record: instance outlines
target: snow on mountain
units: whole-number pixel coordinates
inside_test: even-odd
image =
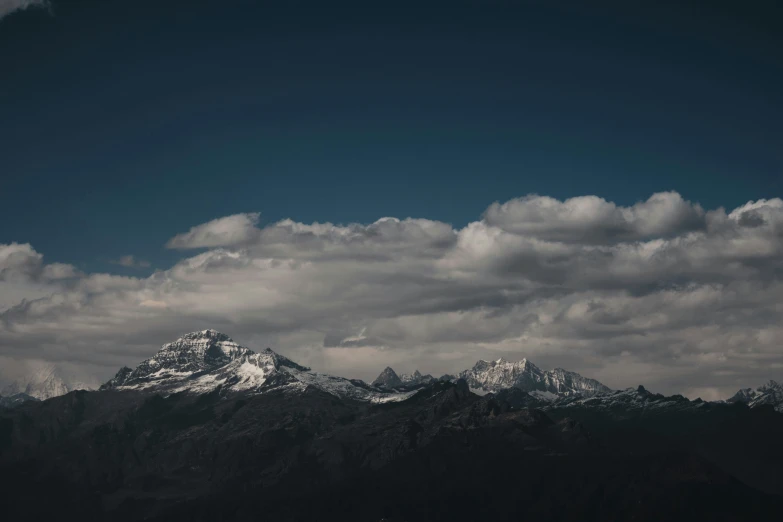
[[[56,365],[47,365],[8,385],[0,392],[4,396],[10,396],[20,394],[26,394],[40,400],[44,400],[69,393],[75,390],[94,390],[98,383],[85,382],[69,375],[60,367]]]
[[[260,393],[273,389],[302,390],[313,387],[342,398],[374,402],[382,402],[405,399],[409,394],[384,392],[350,380],[316,372],[298,364],[268,348],[258,353],[239,345],[226,335],[214,330],[206,330],[187,334],[174,342],[166,344],[152,357],[142,362],[134,370],[126,367],[119,370],[113,379],[104,384],[100,389],[139,390],[149,390],[159,393],[206,393],[221,387],[221,393]]]
[[[777,412],[783,412],[783,385],[773,380],[770,381],[754,390],[750,388],[741,389],[733,396],[726,401],[729,402],[741,402],[747,404],[751,407],[756,407],[763,404],[771,404]]]
[[[412,374],[400,374],[400,378],[404,385],[413,385],[428,384],[437,380],[431,375],[422,375],[419,370],[415,370]]]
[[[516,362],[510,362],[501,358],[495,361],[488,361],[480,360],[471,369],[460,372],[458,377],[466,380],[471,389],[482,390],[488,392],[514,387],[529,392],[547,392],[561,396],[575,395],[588,396],[600,393],[611,392],[610,388],[593,379],[586,378],[574,372],[567,371],[559,368],[549,371],[542,370],[526,359]]]
[[[427,384],[437,381],[432,375],[422,375],[417,369],[411,374],[398,374],[390,367],[386,367],[372,383],[373,386],[385,389],[389,389],[408,388]]]
[[[212,329],[187,334],[174,342],[166,344],[152,357],[142,362],[133,370],[122,368],[110,382],[114,386],[136,386],[153,385],[158,382],[170,382],[171,378],[191,376],[196,373],[216,369],[244,356],[252,355],[252,350],[240,346],[226,335]]]
[[[705,407],[708,403],[698,399],[692,401],[680,395],[666,396],[650,392],[640,385],[636,388],[598,393],[588,397],[583,397],[576,395],[562,397],[542,406],[543,410],[556,409],[581,408],[599,410],[619,418],[630,416],[635,416],[640,414],[649,415],[677,410],[691,410]]]

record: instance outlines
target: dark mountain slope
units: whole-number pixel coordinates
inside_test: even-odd
[[[518,407],[502,397],[470,394],[465,381],[432,383],[404,401],[379,404],[345,400],[313,387],[294,393],[281,389],[255,395],[222,394],[220,389],[201,395],[181,393],[166,397],[143,391],[76,392],[41,403],[31,403],[0,413],[0,478],[7,499],[2,512],[10,520],[39,520],[53,517],[83,520],[380,520],[383,516],[408,521],[497,519],[574,520],[745,520],[783,508],[779,499],[745,485],[695,450],[690,440],[674,433],[663,437],[643,424],[618,428],[625,435],[641,437],[618,446],[609,422],[578,408],[568,412],[573,418],[583,415],[598,427],[594,435],[587,427],[558,413]],[[753,435],[773,424],[760,409],[726,405]],[[705,429],[723,426],[708,419]],[[39,502],[42,489],[51,501]]]

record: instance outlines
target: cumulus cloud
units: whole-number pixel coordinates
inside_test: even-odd
[[[34,7],[40,8],[49,6],[48,0],[0,0],[0,19],[16,11],[22,10]]]
[[[238,246],[251,241],[258,236],[258,229],[254,226],[259,222],[260,214],[256,213],[243,213],[216,219],[191,228],[187,233],[179,234],[167,242],[166,247],[173,249],[189,249]]]
[[[511,233],[547,240],[582,243],[615,243],[623,241],[675,236],[685,232],[705,227],[704,210],[698,205],[685,200],[676,192],[655,193],[646,201],[637,203],[630,207],[622,207],[595,196],[583,196],[560,201],[553,198],[534,195],[512,200],[502,204],[494,202],[485,213],[486,223]]]
[[[133,364],[183,332],[210,327],[225,331],[241,342],[257,348],[270,346],[317,369],[370,380],[388,363],[400,371],[455,372],[481,359],[528,357],[543,367],[564,367],[599,379],[615,388],[641,384],[660,391],[718,396],[783,374],[783,305],[783,200],[755,200],[729,212],[721,208],[706,211],[675,193],[663,193],[626,208],[590,195],[565,201],[533,195],[490,206],[481,218],[460,229],[433,220],[384,218],[369,224],[299,223],[287,220],[258,227],[258,214],[238,214],[199,225],[169,241],[170,247],[206,249],[146,278],[81,273],[64,279],[69,269],[46,263],[30,245],[0,245],[0,280],[16,285],[17,302],[0,311],[0,349],[7,357],[90,362],[105,367],[105,378],[122,364]],[[35,284],[46,285],[47,291],[18,298]]]
[[[134,255],[125,255],[116,260],[112,260],[111,263],[119,265],[128,268],[147,268],[151,266],[149,262],[141,259],[137,259]]]
[[[0,244],[0,281],[18,282],[23,281],[49,281],[75,277],[79,274],[76,269],[71,265],[61,263],[43,264],[43,255],[35,251],[30,244],[10,243],[12,244]]]

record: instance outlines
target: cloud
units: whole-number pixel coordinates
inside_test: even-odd
[[[0,19],[16,11],[23,10],[34,7],[43,8],[49,7],[49,3],[48,0],[0,0]]]
[[[172,249],[189,249],[223,247],[231,247],[238,246],[251,241],[257,237],[258,231],[255,227],[260,217],[260,213],[243,213],[216,219],[191,228],[187,233],[179,234],[167,242],[166,247]]]
[[[502,204],[494,203],[487,210],[484,216],[486,223],[511,233],[547,240],[568,242],[605,244],[626,241],[675,236],[681,233],[705,228],[704,211],[699,205],[686,201],[676,192],[655,193],[646,201],[637,203],[630,207],[621,207],[596,196],[583,196],[560,201],[553,198],[534,195],[512,200]]]
[[[71,265],[61,263],[43,264],[43,255],[35,251],[30,244],[9,243],[11,244],[0,244],[0,281],[13,282],[33,282],[50,281],[75,277],[79,275],[77,270]]]
[[[147,268],[152,265],[147,261],[135,258],[135,256],[131,255],[125,255],[116,260],[112,260],[111,263],[119,265],[124,267],[131,268]]]
[[[179,334],[208,326],[223,330],[253,348],[271,346],[315,369],[371,379],[388,363],[400,371],[454,372],[474,364],[476,359],[529,357],[542,367],[564,367],[597,378],[616,388],[642,384],[658,392],[731,395],[737,388],[756,385],[783,373],[783,306],[783,200],[755,200],[730,211],[720,208],[707,211],[674,193],[662,193],[627,208],[592,196],[564,200],[529,196],[490,206],[481,218],[459,229],[435,220],[383,218],[369,224],[298,223],[288,219],[258,227],[258,214],[238,214],[193,227],[168,242],[175,248],[206,248],[145,278],[93,273],[58,279],[70,271],[48,263],[29,245],[0,245],[0,279],[14,286],[15,303],[0,309],[0,349],[7,357],[99,364],[109,377],[121,364],[134,364]]]

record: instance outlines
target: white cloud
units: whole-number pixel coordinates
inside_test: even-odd
[[[676,192],[655,193],[646,201],[637,203],[630,207],[621,207],[596,196],[581,196],[562,201],[553,198],[533,195],[511,200],[503,204],[495,203],[486,210],[485,219],[489,225],[498,227],[508,232],[547,240],[582,243],[614,243],[622,241],[674,236],[687,231],[704,228],[704,211],[699,205],[686,201]]]
[[[642,384],[655,391],[717,394],[773,379],[783,366],[783,304],[783,200],[752,201],[728,213],[722,208],[707,212],[673,193],[664,193],[628,208],[593,197],[560,201],[532,196],[489,207],[484,218],[460,229],[432,220],[384,218],[367,225],[304,224],[286,220],[258,228],[258,214],[241,214],[199,225],[171,240],[174,248],[210,248],[146,278],[87,273],[60,280],[69,270],[48,265],[30,245],[0,245],[0,279],[15,286],[16,303],[0,313],[0,351],[11,357],[92,362],[105,366],[106,377],[121,364],[133,364],[179,334],[211,326],[255,347],[271,346],[315,368],[370,379],[387,363],[402,371],[455,372],[482,358],[527,356],[543,367],[566,367],[618,387]]]
[[[258,236],[258,229],[254,227],[259,222],[260,213],[243,213],[216,219],[191,228],[187,233],[179,234],[167,242],[167,248],[178,249],[212,248],[217,247],[234,247],[251,241]]]
[[[41,8],[50,6],[48,0],[0,0],[0,19],[16,11],[27,9],[33,7],[37,7]]]
[[[0,281],[14,282],[37,281],[49,281],[76,277],[80,274],[71,264],[55,263],[44,265],[43,260],[43,255],[35,251],[30,244],[10,243],[12,244],[0,244]]]

